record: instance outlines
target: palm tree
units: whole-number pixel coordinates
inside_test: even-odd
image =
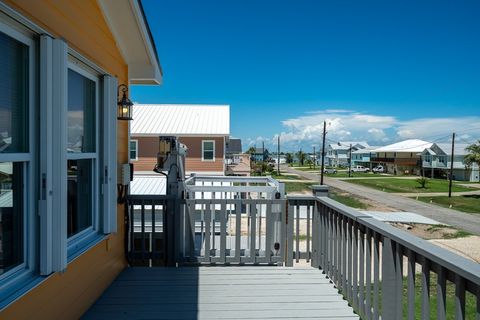
[[[478,165],[480,165],[480,140],[478,140],[478,143],[470,145],[465,149],[470,153],[465,156],[465,163],[468,165],[475,163]]]
[[[289,164],[293,162],[293,157],[292,153],[287,153],[286,156],[286,162]]]
[[[297,156],[302,167],[304,165],[305,157],[306,159],[306,154],[300,150],[297,154]]]

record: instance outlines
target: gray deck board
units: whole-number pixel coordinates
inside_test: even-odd
[[[121,273],[84,316],[83,319],[359,319],[322,272],[313,268],[254,267],[231,267],[136,268],[130,268]]]

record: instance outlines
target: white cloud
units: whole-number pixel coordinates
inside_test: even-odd
[[[474,140],[480,138],[480,117],[475,116],[469,117],[447,118],[422,118],[406,121],[402,121],[393,116],[385,116],[340,109],[328,109],[323,111],[310,112],[295,118],[287,119],[281,122],[285,130],[281,134],[282,149],[296,150],[301,147],[309,148],[314,144],[321,144],[323,128],[323,122],[327,121],[327,142],[335,142],[345,140],[367,141],[372,145],[383,145],[410,138],[416,138],[434,142],[443,142],[448,141],[452,131],[458,132],[460,138]],[[250,141],[265,141],[265,145],[270,148],[276,145],[278,133],[271,139],[259,137]]]

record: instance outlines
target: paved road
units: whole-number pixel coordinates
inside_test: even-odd
[[[324,183],[332,187],[343,190],[352,194],[357,195],[402,211],[414,212],[421,215],[475,234],[480,235],[480,215],[470,214],[421,202],[417,200],[388,193],[376,190],[344,181],[325,177]],[[320,178],[318,174],[310,173],[301,171],[285,166],[281,169],[287,172],[294,173],[309,179],[319,181]]]

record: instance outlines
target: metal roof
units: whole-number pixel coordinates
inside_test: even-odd
[[[133,120],[131,123],[131,134],[134,136],[155,136],[162,135],[185,136],[228,136],[230,133],[230,105],[197,105],[175,104],[136,104],[133,108]]]
[[[133,194],[156,195],[166,195],[166,188],[167,180],[165,176],[159,175],[134,175],[134,179],[130,184],[130,193]]]
[[[433,144],[429,142],[418,139],[411,139],[381,147],[371,151],[374,152],[415,152],[419,153],[424,151],[425,149],[430,148]]]
[[[459,143],[455,143],[454,148],[454,154],[455,156],[466,155],[469,153],[466,149],[469,145],[470,144]],[[451,143],[436,143],[437,146],[447,155],[451,155],[451,147],[452,147]]]

